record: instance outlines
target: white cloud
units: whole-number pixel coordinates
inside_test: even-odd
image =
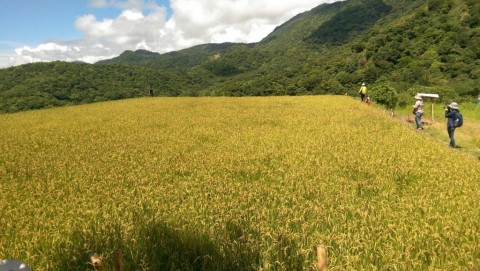
[[[25,46],[21,48],[18,48],[15,50],[17,54],[23,54],[24,52],[33,53],[45,52],[46,53],[54,51],[62,52],[66,52],[69,48],[67,46],[54,43],[48,43],[44,44],[41,44],[35,48],[32,48]]]
[[[153,9],[157,7],[155,0],[101,0],[89,0],[88,6],[99,8],[112,7],[116,7],[122,9]]]
[[[34,47],[24,46],[17,48],[14,55],[7,56],[3,53],[0,54],[0,68],[29,62],[58,60],[73,61],[78,60],[92,63],[100,60],[114,57],[126,50],[144,49],[161,53],[187,48],[198,44],[209,43],[234,42],[258,42],[272,31],[277,26],[298,14],[323,3],[331,3],[339,0],[170,0],[171,17],[167,19],[167,12],[166,7],[158,6],[154,0],[89,0],[89,6],[98,8],[111,7],[121,8],[122,12],[118,17],[99,20],[93,15],[89,14],[78,17],[75,23],[76,28],[83,34],[83,38],[75,41],[51,41]]]

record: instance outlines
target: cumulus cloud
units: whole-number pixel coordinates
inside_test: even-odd
[[[298,14],[323,3],[332,3],[340,0],[185,0],[170,0],[171,16],[167,19],[167,8],[159,5],[153,0],[89,0],[89,6],[99,8],[115,7],[123,11],[115,18],[108,18],[100,20],[91,14],[86,14],[77,18],[75,26],[83,35],[82,39],[71,41],[50,41],[35,47],[23,46],[15,50],[16,55],[8,57],[0,53],[0,59],[4,59],[8,66],[31,62],[59,60],[70,61],[84,61],[90,63],[114,57],[126,50],[144,49],[160,53],[187,48],[198,44],[209,43],[234,42],[258,42],[272,31],[277,26]]]
[[[83,46],[78,44],[71,44],[60,42],[48,42],[50,43],[41,44],[35,47],[24,46],[16,49],[15,50],[16,55],[21,57],[25,61],[22,63],[42,62],[46,62],[58,60],[69,61],[82,61],[91,63],[108,58],[114,57],[118,54],[100,44]],[[18,58],[11,57],[7,60],[16,64],[21,64]]]

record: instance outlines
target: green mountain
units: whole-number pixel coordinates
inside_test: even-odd
[[[355,95],[360,83],[367,82],[374,96],[376,86],[386,86],[398,93],[399,103],[418,91],[433,91],[440,94],[443,100],[468,100],[480,94],[480,2],[475,0],[348,0],[331,4],[324,4],[294,17],[278,27],[260,42],[252,44],[229,43],[200,45],[170,53],[160,54],[142,50],[125,52],[118,57],[93,64],[68,63],[60,62],[30,64],[0,70],[0,112],[8,112],[53,106],[84,103],[149,95],[150,90],[157,96],[194,96],[217,95],[235,96],[256,95],[302,95],[330,93]]]

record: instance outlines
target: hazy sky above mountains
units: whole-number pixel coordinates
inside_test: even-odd
[[[323,3],[332,3],[340,0],[125,0],[0,0],[0,68],[34,62],[59,60],[66,61],[82,61],[90,63],[115,57],[124,51],[142,49],[162,53],[187,48],[199,44],[229,42],[258,42],[278,26],[299,13],[309,10]]]

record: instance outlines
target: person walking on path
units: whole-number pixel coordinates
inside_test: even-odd
[[[370,97],[367,96],[366,101],[365,99],[366,104],[370,106],[372,102]]]
[[[363,102],[367,94],[367,88],[365,83],[363,82],[361,87],[358,93],[360,94],[361,101]]]
[[[456,127],[455,122],[458,117],[458,111],[459,113],[458,104],[455,102],[450,103],[445,110],[445,118],[448,118],[447,123],[447,130],[450,140],[449,146],[453,148],[457,148],[454,136],[455,129]]]
[[[416,101],[414,105],[413,112],[413,113],[415,116],[415,120],[417,128],[417,130],[423,130],[422,120],[421,119],[423,115],[423,100],[422,98],[418,93],[415,97]]]

